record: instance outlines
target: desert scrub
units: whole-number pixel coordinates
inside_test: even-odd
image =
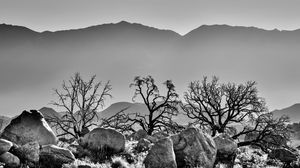
[[[111,163],[108,162],[104,163],[95,163],[91,162],[89,158],[86,158],[83,160],[76,159],[73,163],[69,164],[65,164],[64,163],[63,168],[78,168],[80,166],[88,166],[92,168],[111,168]]]
[[[238,149],[237,156],[235,162],[236,166],[234,167],[251,168],[264,168],[266,167],[267,155],[268,154],[266,154],[260,150],[256,149],[253,149],[249,147],[242,147]]]

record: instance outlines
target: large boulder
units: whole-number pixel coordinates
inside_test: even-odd
[[[145,167],[146,168],[177,168],[174,150],[173,149],[173,143],[171,139],[169,138],[163,138],[165,139],[161,139],[154,144],[149,151],[144,161]]]
[[[83,137],[79,139],[78,143],[85,149],[87,149],[92,152],[91,153],[92,155],[90,156],[92,161],[95,162],[102,162],[110,158],[112,155],[120,153],[124,151],[125,149],[125,136],[115,130],[112,129],[96,128],[90,132]]]
[[[269,158],[273,159],[277,159],[281,161],[282,162],[286,163],[290,163],[297,160],[297,155],[291,151],[287,149],[283,148],[278,148],[280,149],[275,149],[270,152],[268,156]]]
[[[236,142],[227,134],[223,133],[224,134],[219,134],[218,136],[214,137],[214,140],[217,147],[217,154],[216,163],[221,162],[219,163],[224,163],[228,164],[232,167],[234,165],[234,161],[237,153],[237,149],[238,147]]]
[[[67,149],[62,148],[55,145],[46,145],[41,147],[39,158],[40,156],[40,158],[39,162],[41,167],[56,168],[61,168],[63,164],[66,164],[71,163],[75,161],[75,158],[71,151],[70,151]]]
[[[30,142],[38,141],[40,146],[41,145],[51,144],[55,144],[57,143],[57,139],[54,133],[46,121],[41,113],[35,110],[30,110],[30,112],[26,111],[23,111],[22,114],[15,118],[11,120],[10,124],[5,128],[1,136],[1,137],[19,145],[23,145]]]
[[[109,149],[113,151],[111,152],[118,153],[124,151],[125,147],[125,137],[120,133],[115,130],[111,129],[100,128],[96,128],[91,131],[92,132],[87,133],[84,137],[80,138],[78,142],[79,144],[80,145],[86,148],[94,151],[101,150],[108,148]]]
[[[4,153],[9,151],[13,145],[13,143],[4,139],[0,139],[0,155]]]
[[[217,150],[215,143],[211,136],[203,132],[203,131],[193,127],[191,127],[182,131],[181,133],[171,136],[172,142],[173,140],[174,151],[176,156],[176,160],[178,168],[187,167],[194,167],[211,168],[215,165],[214,164],[216,158]]]
[[[7,153],[2,153],[4,154],[0,155],[0,162],[4,163],[6,168],[18,168],[20,166],[20,162],[19,158],[9,152],[5,152]]]
[[[162,139],[169,136],[167,133],[163,132],[157,132],[153,134],[152,133],[152,137],[154,137],[158,139],[158,140],[161,139]]]

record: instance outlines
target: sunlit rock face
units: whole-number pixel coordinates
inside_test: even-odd
[[[10,124],[5,128],[1,136],[1,138],[6,139],[14,143],[19,145],[23,145],[27,143],[36,141],[40,144],[38,145],[56,144],[57,140],[56,136],[48,124],[45,120],[42,114],[38,111],[34,110],[29,110],[31,111],[23,111],[22,114],[15,118],[11,120]]]

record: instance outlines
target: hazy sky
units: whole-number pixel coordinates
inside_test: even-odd
[[[299,16],[300,12],[299,8],[300,0],[87,0],[89,1],[78,0],[0,0],[0,23],[5,23],[22,25],[38,31],[67,29],[74,28],[80,28],[104,23],[117,22],[124,20],[131,22],[136,22],[160,28],[173,30],[181,34],[184,34],[200,25],[207,24],[223,24],[247,26],[254,26],[269,29],[295,29],[300,28]]]
[[[253,26],[268,29],[292,30],[300,28],[300,12],[299,8],[300,4],[300,0],[197,0],[100,0],[89,0],[85,1],[81,0],[0,0],[0,23],[19,25],[24,26],[37,31],[44,31],[48,30],[52,31],[68,29],[76,29],[105,23],[118,22],[122,20],[138,23],[162,29],[168,29],[173,30],[181,34],[185,34],[190,31],[204,24],[210,25],[215,24],[223,24],[245,26]],[[51,78],[59,80],[52,83],[48,83],[47,88],[42,86],[44,84],[36,82],[34,87],[24,87],[30,83],[22,83],[23,87],[16,87],[13,92],[5,92],[1,91],[0,102],[0,110],[8,110],[14,104],[19,104],[12,108],[19,110],[23,109],[40,108],[42,106],[47,106],[50,101],[49,99],[42,99],[36,103],[39,97],[44,97],[52,93],[50,89],[60,86],[62,80],[66,78],[56,78],[56,76],[43,76],[49,79]],[[270,102],[270,110],[291,105],[300,99],[293,98],[283,100],[277,99],[277,102]],[[280,90],[275,95],[279,95],[284,92],[288,95],[295,90]],[[34,96],[28,95],[38,88],[40,92],[35,92]],[[11,71],[19,71],[15,67],[11,67]],[[23,102],[14,102],[14,96],[18,100]],[[17,85],[12,84],[7,86],[11,88]],[[133,80],[128,78],[128,85]],[[283,102],[284,106],[279,105],[278,102]],[[31,79],[30,75],[23,78]],[[65,74],[65,77],[71,76],[71,74]],[[10,102],[9,106],[4,102]],[[8,113],[0,111],[0,114]],[[260,85],[258,87],[267,87]],[[115,93],[120,90],[116,89]],[[46,74],[47,68],[44,73]],[[27,88],[26,90],[21,88]],[[126,96],[131,97],[132,95]]]

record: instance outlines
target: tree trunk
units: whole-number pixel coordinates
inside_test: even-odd
[[[253,144],[253,141],[243,141],[245,142],[239,142],[237,145],[239,146],[237,147],[246,146]]]

